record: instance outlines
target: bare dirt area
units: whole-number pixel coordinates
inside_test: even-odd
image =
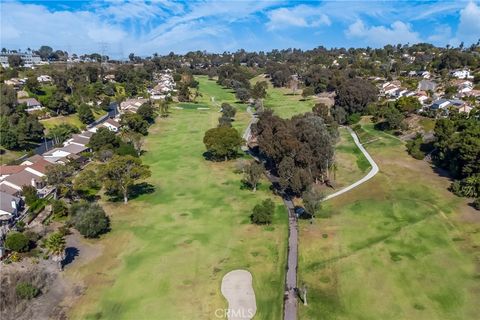
[[[26,258],[19,262],[0,265],[0,319],[4,320],[57,319],[67,319],[67,311],[71,306],[85,291],[83,284],[74,280],[64,271],[60,271],[56,262],[50,260]],[[80,266],[86,264],[100,255],[103,247],[89,243],[80,236],[74,229],[71,234],[67,236],[66,257],[64,264],[64,270],[68,270],[74,266]],[[30,300],[20,299],[16,293],[17,284],[27,282],[40,289],[40,295]]]

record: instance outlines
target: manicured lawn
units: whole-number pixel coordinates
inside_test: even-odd
[[[246,269],[252,272],[258,309],[256,319],[281,319],[287,232],[287,216],[281,201],[270,193],[268,182],[263,180],[256,194],[241,187],[241,175],[234,173],[235,161],[217,163],[206,161],[202,155],[205,150],[202,141],[204,132],[217,124],[218,110],[211,103],[210,97],[214,95],[217,102],[234,101],[233,96],[205,78],[200,78],[200,87],[204,95],[199,102],[210,105],[211,110],[183,109],[179,110],[172,108],[169,118],[161,119],[152,127],[144,148],[149,151],[143,156],[144,163],[151,165],[152,177],[147,181],[155,187],[155,191],[132,200],[127,205],[107,203],[105,207],[112,220],[112,231],[97,242],[103,247],[103,255],[86,265],[74,265],[65,272],[70,278],[82,281],[88,288],[69,316],[75,319],[215,319],[215,310],[227,308],[227,304],[220,291],[221,280],[224,274],[236,268]],[[265,198],[275,199],[277,206],[274,224],[264,227],[251,225],[249,221],[250,212],[254,205]],[[242,110],[237,115],[235,125],[243,129],[249,118]]]
[[[259,81],[267,81],[268,85],[267,96],[264,101],[264,106],[267,108],[271,108],[278,116],[286,118],[291,116],[295,114],[303,113],[311,111],[316,102],[314,98],[308,98],[307,100],[303,100],[300,89],[294,96],[290,89],[282,88],[274,88],[269,80],[260,75],[256,77],[251,80],[252,84],[253,84]]]
[[[365,132],[377,139],[365,146],[380,167],[380,173],[368,182],[346,194],[326,202],[323,210],[330,218],[317,219],[313,225],[301,222],[300,229],[299,283],[306,282],[309,288],[308,306],[299,306],[300,319],[476,319],[480,313],[479,244],[480,219],[476,219],[473,210],[465,205],[465,201],[454,196],[446,190],[450,182],[434,173],[427,163],[413,159],[406,154],[404,144],[395,137],[376,131],[371,124],[362,123]]]
[[[52,117],[48,119],[44,119],[39,121],[44,125],[47,130],[57,125],[64,124],[70,124],[77,127],[81,129],[86,127],[86,125],[81,122],[77,115],[78,114],[73,114],[66,116],[62,116]],[[95,119],[97,119],[106,114],[106,112],[102,110],[92,110],[94,115]]]
[[[339,128],[340,138],[336,146],[335,151],[336,171],[330,175],[334,182],[336,190],[329,188],[326,189],[326,194],[332,193],[341,188],[349,185],[358,180],[368,173],[371,167],[368,161],[355,144],[349,132],[344,128]]]

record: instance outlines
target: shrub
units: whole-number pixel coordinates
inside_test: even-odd
[[[251,216],[251,219],[252,223],[257,224],[269,224],[272,222],[275,206],[272,200],[270,199],[266,199],[261,203],[254,206]]]
[[[16,293],[19,298],[24,299],[30,300],[30,299],[34,298],[39,295],[40,291],[38,288],[27,282],[20,282],[16,287]]]
[[[28,251],[29,247],[29,241],[27,237],[22,233],[18,232],[12,232],[7,235],[5,242],[5,247],[10,250],[17,252],[24,252]]]
[[[97,204],[85,202],[79,202],[81,203],[74,204],[71,209],[72,217],[71,221],[73,225],[84,237],[89,238],[95,238],[109,230],[109,220],[104,211],[102,207]]]
[[[476,210],[480,210],[480,198],[476,198],[473,202],[472,205]]]

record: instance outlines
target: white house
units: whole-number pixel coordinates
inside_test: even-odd
[[[444,109],[450,105],[451,104],[449,100],[445,99],[440,99],[435,101],[434,101],[431,106],[432,109]]]
[[[25,111],[30,112],[36,111],[44,109],[40,102],[38,101],[34,98],[21,98],[23,99],[19,99],[16,101],[20,104],[26,104],[27,108],[26,107]]]
[[[452,76],[459,79],[473,79],[474,77],[470,74],[470,70],[466,69],[461,69],[463,70],[456,70],[451,73]]]
[[[52,82],[52,78],[48,75],[41,75],[37,77],[37,81],[41,83],[45,83]]]
[[[102,125],[108,129],[113,132],[118,132],[121,126],[118,122],[112,119],[107,119]]]

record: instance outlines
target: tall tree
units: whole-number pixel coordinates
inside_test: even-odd
[[[46,177],[45,177],[48,184],[55,187],[54,198],[57,199],[58,195],[69,191],[72,182],[71,178],[74,172],[72,167],[68,165],[56,164],[47,166]]]
[[[313,184],[308,187],[306,191],[303,192],[302,197],[305,209],[311,216],[312,218],[316,216],[314,215],[319,211],[321,207],[321,203],[325,197],[322,191],[320,190],[318,185]]]
[[[207,151],[211,152],[214,157],[218,159],[222,159],[228,160],[229,157],[233,157],[237,154],[239,149],[243,142],[243,139],[235,128],[227,127],[220,127],[214,128],[208,130],[205,134],[203,141],[206,147]]]
[[[148,166],[142,164],[141,159],[131,156],[114,156],[102,169],[102,175],[104,187],[108,190],[113,191],[117,191],[121,193],[126,204],[130,194],[135,183],[139,180],[148,178],[151,174],[151,172]]]
[[[244,167],[244,180],[253,190],[255,192],[257,188],[258,183],[260,180],[264,171],[264,168],[262,164],[255,161],[252,161],[251,163]]]

